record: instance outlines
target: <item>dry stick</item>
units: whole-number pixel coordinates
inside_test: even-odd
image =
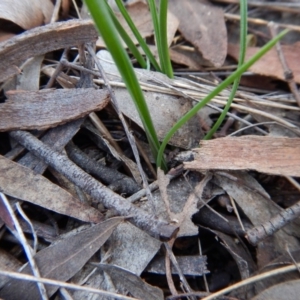
[[[133,136],[129,130],[129,129],[121,111],[120,111],[117,100],[113,91],[111,87],[108,79],[101,65],[99,60],[96,56],[93,49],[90,45],[87,45],[87,48],[91,56],[94,57],[95,62],[99,71],[110,94],[111,98],[111,100],[118,115],[121,121],[127,136],[133,152],[136,162],[142,178],[144,187],[146,189],[147,197],[151,205],[153,213],[154,211],[155,213],[155,207],[153,198],[150,190],[149,187],[146,176],[141,165],[140,159],[137,147]]]
[[[284,77],[289,86],[289,87],[297,102],[298,106],[300,106],[300,96],[298,92],[297,86],[294,80],[294,76],[292,71],[289,67],[287,63],[283,52],[281,46],[280,42],[276,42],[276,48],[278,56],[280,60],[282,67],[284,71]],[[278,27],[274,22],[270,22],[268,25],[270,29],[270,32],[273,39],[277,34],[277,31]]]
[[[0,192],[0,197],[13,222],[15,229],[13,227],[11,230],[17,238],[22,245],[26,254],[28,261],[33,273],[36,278],[40,278],[40,273],[38,269],[35,261],[32,254],[32,250],[31,248],[28,244],[20,225],[12,207],[11,206],[8,200],[4,194]],[[38,281],[37,285],[41,296],[41,299],[46,300],[48,299],[47,293],[44,284]]]
[[[261,241],[267,237],[272,235],[277,231],[298,217],[299,217],[300,213],[300,202],[297,202],[297,203],[290,207],[284,210],[277,215],[266,222],[247,231],[246,233],[246,237],[250,243],[254,246],[255,246]]]
[[[164,244],[164,245],[169,255],[171,261],[175,268],[178,273],[180,279],[184,286],[187,291],[188,292],[192,292],[192,290],[187,281],[179,266],[175,256],[170,246],[166,241]]]
[[[68,283],[56,280],[44,278],[37,278],[33,276],[25,274],[20,274],[20,273],[1,270],[0,271],[0,275],[22,280],[33,282],[38,282],[43,283],[48,285],[52,285],[60,287],[64,287],[71,290],[80,291],[85,291],[91,293],[93,293],[104,296],[109,297],[112,299],[127,300],[138,300],[138,299],[106,291],[100,290],[95,288]]]
[[[30,133],[22,131],[13,131],[9,134],[12,137],[34,154],[36,156],[43,160],[54,169],[59,172],[84,191],[98,201],[104,204],[107,208],[115,210],[119,215],[128,217],[129,221],[152,236],[163,241],[169,240],[178,232],[178,227],[171,225],[164,221],[160,220],[156,217],[136,207],[122,197],[116,194],[89,175],[72,162],[64,155],[53,150],[48,146],[44,144]]]
[[[71,141],[65,148],[70,159],[73,161],[86,172],[95,176],[101,180],[106,184],[110,184],[110,188],[115,187],[114,191],[121,193],[130,194],[136,193],[140,188],[136,182],[131,178],[125,175],[114,169],[112,169],[92,159],[86,154],[82,151]]]
[[[169,288],[172,295],[178,295],[178,293],[175,286],[172,276],[171,265],[170,258],[167,251],[166,250],[165,257],[165,261],[166,277],[168,285]],[[172,240],[168,242],[170,246],[171,249],[175,241],[175,238],[172,239]]]
[[[268,25],[269,21],[266,21],[262,19],[256,18],[247,18],[247,22],[259,25]],[[296,25],[285,24],[281,23],[277,23],[278,27],[292,30],[296,31],[300,31],[300,26]],[[232,14],[230,13],[226,13],[224,14],[225,18],[232,20],[240,20],[240,15]]]

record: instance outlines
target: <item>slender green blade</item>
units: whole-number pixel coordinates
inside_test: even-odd
[[[134,102],[141,119],[154,157],[156,158],[160,146],[152,120],[141,88],[135,74],[128,56],[123,47],[117,31],[108,9],[106,1],[84,0],[104,41],[113,58],[131,96]],[[164,170],[167,167],[163,161],[163,163]]]

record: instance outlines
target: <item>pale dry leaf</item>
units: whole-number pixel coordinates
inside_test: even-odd
[[[151,237],[143,231],[139,229],[131,224],[126,222],[121,224],[114,232],[108,241],[110,248],[108,251],[109,255],[109,263],[123,268],[137,275],[141,274],[160,248],[161,242]]]
[[[0,105],[0,131],[5,131],[19,129],[45,129],[59,125],[64,124],[69,121],[81,118],[90,113],[104,108],[109,102],[108,92],[104,90],[86,89],[72,89],[68,90],[64,89],[54,90],[26,91],[11,91],[7,92],[8,100],[4,103]]]
[[[300,280],[298,279],[296,280],[295,280],[279,283],[265,290],[258,295],[251,299],[254,300],[270,300],[268,299],[277,300],[281,300],[283,299],[288,300],[292,300],[299,299],[300,289]]]
[[[123,268],[118,267],[110,264],[94,264],[109,275],[113,281],[114,285],[119,289],[124,289],[128,291],[134,297],[138,299],[157,300],[164,299],[162,290],[147,283],[137,275]]]
[[[179,30],[185,39],[191,43],[202,55],[206,65],[218,67],[222,66],[227,54],[227,34],[223,11],[221,9],[211,5],[206,5],[201,3],[197,0],[188,0],[184,1],[178,0],[170,0],[169,7],[170,11],[179,19]]]
[[[114,230],[125,218],[116,217],[98,224],[60,241],[38,252],[34,257],[40,273],[42,277],[63,281],[67,281],[81,269],[91,257],[106,241],[110,236]],[[20,281],[12,279],[0,292],[0,297],[7,299],[29,299],[27,300],[41,299],[35,283],[24,281]],[[51,297],[55,293],[58,288],[57,286],[46,286],[48,297]],[[25,274],[30,274],[30,267],[26,266],[21,272]]]
[[[200,148],[193,150],[194,156],[194,160],[190,162],[185,162],[183,166],[187,169],[195,170],[199,169],[203,170],[208,169],[218,170],[222,169],[227,170],[253,170],[264,173],[276,175],[295,176],[300,176],[300,155],[300,138],[273,137],[263,136],[243,136],[241,137],[226,137],[207,141],[203,139],[200,143]]]
[[[254,73],[279,79],[281,80],[285,80],[285,76],[283,68],[277,53],[276,49],[272,48],[272,49],[250,67],[249,70]],[[300,83],[300,66],[298,62],[299,60],[300,42],[296,42],[295,44],[289,45],[282,45],[282,50],[287,64],[290,69],[293,73],[293,77],[296,83]],[[228,47],[228,54],[237,60],[239,56],[239,45],[229,44]],[[245,60],[248,60],[261,49],[257,47],[247,47],[246,55]]]
[[[102,218],[101,213],[95,209],[77,201],[73,196],[41,175],[36,174],[31,170],[16,163],[0,155],[0,172],[3,176],[0,176],[0,188],[4,194],[14,197],[21,200],[26,201],[56,212],[62,214],[87,222],[91,222],[98,223]]]
[[[201,276],[204,274],[209,273],[209,272],[206,267],[207,260],[206,256],[195,255],[191,255],[183,256],[185,255],[181,255],[176,257],[177,262],[181,270],[184,275],[193,276]],[[166,274],[165,261],[165,257],[161,256],[156,256],[151,262],[149,266],[147,267],[146,271],[150,273],[165,275]],[[172,264],[171,269],[172,274],[174,274],[178,275],[178,272],[176,268]]]
[[[54,6],[50,0],[1,0],[0,5],[0,19],[2,19],[13,22],[25,30],[26,30],[49,23],[51,18]]]

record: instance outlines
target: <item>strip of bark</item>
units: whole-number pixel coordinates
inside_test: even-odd
[[[92,88],[82,89],[73,89],[65,90],[61,89],[55,90],[25,91],[11,91],[7,92],[8,100],[4,103],[0,105],[0,131],[6,131],[22,129],[45,129],[66,123],[69,121],[81,118],[90,113],[96,111],[103,109],[109,102],[109,96],[107,90],[96,90]]]
[[[93,23],[92,20],[72,20],[64,22],[57,22],[29,30],[22,34],[16,36],[2,43],[0,47],[0,56],[1,60],[0,69],[0,82],[2,82],[16,74],[20,73],[19,66],[29,58],[39,55],[42,55],[55,50],[66,48],[82,43],[89,42],[97,39],[98,35]]]
[[[200,148],[195,149],[191,152],[195,161],[185,162],[184,165],[185,169],[196,170],[207,170],[205,169],[219,170],[223,169],[228,170],[255,170],[263,173],[288,176],[300,176],[300,155],[300,138],[271,137],[253,136],[245,136],[241,137],[231,137],[221,138],[213,140],[200,142]]]
[[[169,240],[178,232],[178,227],[177,227],[157,218],[157,217],[142,210],[136,207],[122,197],[112,191],[85,172],[72,162],[66,156],[55,151],[27,132],[19,131],[14,131],[9,134],[21,144],[38,157],[44,160],[50,166],[59,172],[84,191],[96,200],[100,202],[108,208],[113,209],[120,215],[123,216],[128,217],[129,221],[155,238],[165,241]]]

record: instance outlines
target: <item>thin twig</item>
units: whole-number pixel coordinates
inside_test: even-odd
[[[298,217],[299,217],[300,213],[300,202],[297,202],[297,203],[290,207],[284,210],[266,222],[247,231],[246,233],[246,237],[250,243],[254,246],[267,237],[272,235],[277,231]]]
[[[42,283],[50,285],[52,285],[60,287],[64,287],[68,289],[80,291],[85,291],[87,292],[105,296],[110,297],[113,299],[128,300],[138,300],[138,299],[131,297],[126,296],[93,288],[86,286],[82,286],[51,279],[43,278],[37,278],[33,276],[25,274],[20,274],[20,273],[1,270],[0,271],[0,275],[6,276],[17,279],[22,280],[33,282]]]
[[[280,42],[276,42],[276,47],[277,53],[283,69],[284,71],[284,75],[285,79],[289,86],[289,87],[297,102],[298,106],[300,106],[300,96],[298,91],[297,86],[294,80],[294,76],[292,71],[289,67],[286,60],[283,52],[281,46]],[[270,29],[270,32],[273,39],[277,34],[278,27],[274,22],[270,22],[268,25]]]
[[[170,239],[177,233],[178,229],[176,226],[168,224],[167,222],[157,219],[154,215],[147,213],[141,209],[136,207],[122,197],[116,194],[96,180],[73,163],[63,154],[53,150],[48,146],[44,144],[30,133],[21,131],[13,131],[9,134],[21,144],[24,146],[36,156],[44,160],[50,166],[63,175],[72,182],[79,187],[93,198],[103,204],[108,208],[113,209],[121,216],[127,216],[132,223],[141,229],[146,231],[150,235],[154,237],[165,241]]]
[[[175,256],[170,246],[166,241],[164,244],[164,245],[169,255],[170,259],[176,270],[179,276],[179,277],[185,288],[188,292],[192,292],[192,290],[187,281],[178,264]]]
[[[156,210],[155,208],[154,201],[154,200],[150,190],[146,175],[145,174],[140,161],[140,158],[136,144],[133,136],[129,129],[125,119],[120,109],[119,108],[117,100],[113,91],[110,85],[109,81],[101,64],[99,59],[97,58],[93,49],[90,45],[87,45],[87,48],[90,54],[95,60],[96,65],[104,81],[104,83],[108,90],[110,94],[113,105],[121,121],[132,149],[137,165],[143,181],[144,188],[145,188],[147,193],[147,197],[151,205],[151,207],[154,214]]]
[[[8,200],[4,194],[0,192],[0,197],[14,224],[15,230],[14,229],[10,229],[11,231],[16,237],[20,242],[25,252],[28,259],[29,264],[35,277],[35,278],[39,279],[40,277],[40,273],[37,266],[35,261],[32,255],[32,250],[30,246],[28,244],[21,227],[15,214]],[[48,298],[46,290],[44,284],[40,282],[37,283],[37,284],[40,295],[43,300],[47,300]]]

